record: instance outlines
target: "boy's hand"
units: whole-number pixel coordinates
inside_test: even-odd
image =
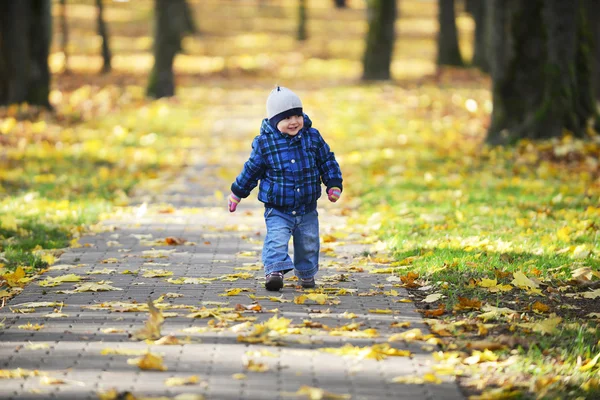
[[[228,198],[228,208],[230,212],[235,212],[237,207],[237,206],[241,200],[239,197],[232,193],[231,193]]]
[[[341,191],[340,188],[335,187],[331,187],[327,192],[329,201],[334,202],[335,202],[339,199],[341,195]]]

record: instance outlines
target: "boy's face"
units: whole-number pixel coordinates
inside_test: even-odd
[[[281,132],[291,136],[294,136],[303,128],[304,120],[302,115],[298,116],[294,116],[288,117],[280,121],[277,125],[277,129]]]

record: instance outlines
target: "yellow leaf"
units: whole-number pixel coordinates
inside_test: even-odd
[[[319,348],[320,351],[326,352],[342,356],[349,356],[356,357],[360,359],[371,358],[378,360],[384,359],[388,356],[400,356],[409,357],[412,353],[407,350],[401,350],[393,348],[387,343],[377,344],[370,347],[362,347],[354,346],[348,343],[339,348]]]
[[[430,303],[435,302],[439,300],[443,297],[443,294],[441,293],[435,293],[427,296],[422,300],[423,302]]]
[[[138,366],[141,370],[155,370],[164,371],[168,369],[163,364],[163,357],[149,352],[146,352],[143,357],[132,359],[128,359],[127,362],[130,365],[134,365]]]
[[[50,347],[48,343],[32,343],[30,342],[29,344],[25,345],[25,349],[32,350],[38,350],[47,349]]]
[[[157,269],[153,270],[149,269],[143,269],[144,273],[143,272],[142,277],[150,278],[155,277],[164,277],[171,276],[173,275],[173,271],[169,271],[162,269]]]
[[[28,330],[33,330],[38,331],[44,328],[44,324],[34,324],[34,325],[29,322],[27,324],[18,326],[19,329]]]
[[[420,385],[426,383],[441,384],[442,380],[433,373],[426,373],[422,377],[410,376],[406,376],[396,377],[391,380],[395,383],[412,384],[418,384]]]
[[[51,287],[59,285],[65,282],[81,282],[81,276],[74,274],[66,274],[68,275],[63,275],[55,277],[49,277],[42,281],[38,282],[38,285],[42,287]]]
[[[559,229],[558,228],[557,235],[558,239],[562,241],[567,243],[570,242],[570,238],[571,228],[567,226],[564,227]]]
[[[191,385],[199,383],[199,377],[195,375],[191,375],[193,376],[185,377],[172,377],[165,380],[164,384],[169,387],[178,386]]]
[[[297,396],[306,396],[307,399],[312,400],[342,400],[351,399],[351,395],[339,394],[331,393],[319,388],[304,385],[300,387],[298,391],[294,393]]]
[[[73,290],[67,290],[57,291],[57,293],[69,294],[74,293],[87,292],[110,291],[120,291],[124,289],[111,286],[111,285],[99,283],[88,282],[81,285],[77,287]]]
[[[20,287],[24,285],[24,283],[20,281],[25,277],[25,272],[23,268],[21,267],[17,267],[13,273],[7,273],[9,274],[2,275],[2,277],[10,287]]]
[[[99,353],[102,355],[118,355],[133,356],[137,356],[146,354],[146,350],[135,349],[121,348],[105,348]]]
[[[526,323],[521,323],[517,324],[517,326],[537,332],[543,335],[547,334],[551,334],[555,332],[558,325],[562,320],[562,318],[557,316],[553,314],[554,316],[538,322]]]
[[[148,300],[149,317],[144,327],[134,332],[132,336],[134,339],[141,340],[147,340],[145,339],[156,340],[161,337],[161,327],[164,322],[164,318],[161,311],[155,307],[152,300]]]
[[[482,351],[475,350],[470,357],[465,358],[462,362],[466,364],[471,365],[483,362],[494,361],[498,360],[498,355],[487,349],[482,352]]]
[[[580,371],[586,371],[590,370],[595,366],[596,366],[598,362],[600,359],[600,353],[598,353],[595,357],[580,367]]]
[[[326,294],[318,293],[310,293],[308,294],[304,294],[300,296],[295,297],[293,301],[296,304],[303,304],[308,300],[314,301],[318,304],[325,304],[327,301],[328,297]]]
[[[179,345],[184,343],[178,339],[178,338],[171,334],[168,335],[163,337],[159,339],[154,341],[148,340],[151,344],[160,345]]]
[[[548,312],[550,308],[549,306],[538,301],[536,301],[532,306],[532,310],[538,312],[543,313]]]
[[[370,314],[371,313],[380,314],[392,314],[393,312],[393,310],[389,309],[369,309]]]
[[[64,313],[58,312],[52,312],[54,313],[50,313],[43,315],[43,316],[47,318],[64,318],[69,317],[69,315]]]
[[[232,378],[238,380],[242,380],[247,379],[247,375],[246,375],[242,373],[237,373],[232,375]]]
[[[584,292],[581,294],[584,298],[593,299],[600,297],[600,289],[597,289],[593,291]]]
[[[6,230],[10,230],[14,231],[18,230],[18,222],[16,218],[12,215],[4,215],[0,216],[0,226]]]
[[[513,277],[514,277],[513,281],[511,282],[513,285],[523,289],[529,289],[538,288],[539,284],[528,278],[520,271],[518,271],[513,273]]]
[[[57,378],[46,376],[40,378],[40,383],[44,385],[53,385],[66,384],[67,382],[65,380]]]
[[[264,363],[257,362],[251,359],[247,358],[243,359],[243,364],[246,369],[246,370],[254,372],[265,372],[269,370],[269,366]]]
[[[405,341],[409,342],[417,340],[422,340],[423,336],[422,332],[419,328],[415,328],[404,332],[395,334],[391,336],[388,340],[391,341]]]
[[[15,379],[29,377],[38,376],[42,376],[46,374],[37,370],[30,370],[18,368],[11,370],[0,370],[0,379]]]
[[[111,334],[118,333],[122,333],[126,332],[122,329],[112,328],[105,328],[101,330],[102,333]]]

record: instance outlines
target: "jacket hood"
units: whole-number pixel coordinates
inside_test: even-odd
[[[262,134],[269,134],[280,133],[280,131],[272,126],[267,118],[264,118],[261,125],[260,132]],[[307,114],[303,114],[304,119],[304,123],[303,130],[308,129],[312,127],[312,122],[310,119]]]

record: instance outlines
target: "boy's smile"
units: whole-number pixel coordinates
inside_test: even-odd
[[[277,129],[281,132],[290,136],[294,136],[303,128],[304,124],[304,118],[301,114],[297,116],[292,116],[282,119],[277,125]]]

